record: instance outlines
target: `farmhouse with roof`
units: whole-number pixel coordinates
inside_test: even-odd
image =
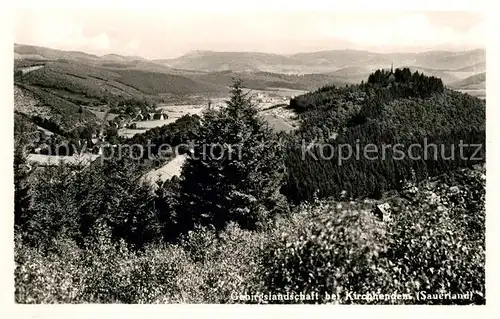
[[[167,115],[164,109],[160,109],[156,112],[154,113],[153,118],[155,120],[163,120],[168,118],[168,113]]]

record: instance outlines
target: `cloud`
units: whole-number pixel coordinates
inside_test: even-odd
[[[484,47],[487,41],[487,31],[486,22],[482,22],[474,26],[468,31],[466,37],[471,40],[469,41],[474,45],[480,46]]]
[[[76,39],[75,44],[80,47],[89,47],[97,51],[106,51],[110,49],[111,49],[110,40],[107,34],[103,33],[93,37],[86,37],[82,35],[83,36],[76,37]]]
[[[32,13],[29,19],[23,18],[18,20],[16,27],[16,40],[20,39],[24,43],[46,46],[53,46],[61,49],[70,50],[87,50],[97,52],[102,52],[111,49],[111,41],[106,33],[101,33],[89,36],[84,34],[84,25],[75,20],[70,17],[56,11],[49,14],[44,14],[47,12]]]
[[[338,22],[329,20],[318,23],[318,32],[325,36],[349,41],[359,45],[374,47],[428,47],[449,45],[454,46],[480,46],[484,45],[484,27],[476,25],[467,32],[460,32],[450,26],[436,26],[431,24],[427,16],[421,13],[415,14],[414,13],[387,16],[374,22],[369,19],[363,20],[362,19]]]
[[[126,50],[133,52],[135,52],[140,46],[140,42],[137,40],[135,39],[130,41],[126,44],[125,49]]]
[[[44,43],[48,45],[59,44],[68,40],[77,35],[81,35],[82,31],[82,26],[74,22],[70,19],[63,17],[59,19],[54,19],[50,17],[46,17],[45,15],[34,15],[34,19],[28,21],[24,21],[22,32],[25,32],[24,36],[30,37],[38,43]]]
[[[378,51],[417,51],[435,49],[460,49],[483,47],[485,43],[485,23],[477,16],[451,12],[391,12],[371,13],[307,12],[196,12],[185,10],[166,9],[148,10],[144,9],[130,10],[119,9],[83,10],[25,9],[18,15],[15,42],[45,46],[66,50],[77,50],[100,55],[110,53],[159,58],[174,57],[193,49],[202,49],[220,51],[262,51],[280,53],[290,53],[334,49],[364,49]]]

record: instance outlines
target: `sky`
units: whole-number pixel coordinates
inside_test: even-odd
[[[244,12],[216,11],[212,12],[163,7],[154,9],[134,8],[124,9],[54,8],[18,8],[15,17],[15,32],[14,39],[16,43],[44,46],[64,50],[75,50],[100,55],[111,53],[126,55],[136,55],[152,59],[177,57],[194,50],[231,51],[248,51],[284,54],[337,49],[354,49],[378,52],[417,52],[431,50],[465,50],[485,47],[486,40],[486,24],[483,16],[478,13],[466,12],[372,12],[368,13],[324,11],[254,11]]]

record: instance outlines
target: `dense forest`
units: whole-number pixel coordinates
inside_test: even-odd
[[[338,197],[345,191],[348,197],[376,197],[387,190],[400,189],[406,181],[414,178],[421,180],[460,168],[482,163],[485,159],[485,101],[444,88],[440,79],[423,75],[416,72],[412,74],[409,69],[396,69],[394,73],[379,70],[369,76],[367,83],[343,88],[326,87],[291,100],[290,107],[300,112],[301,126],[293,136],[287,137],[288,145],[286,161],[288,170],[288,180],[282,191],[291,200],[300,201],[310,199],[316,195],[320,197]],[[379,152],[373,152],[367,157],[363,151],[368,147]],[[479,147],[460,147],[461,142]],[[386,145],[390,146],[383,157],[381,151]],[[411,156],[407,153],[413,144]]]
[[[158,155],[161,145],[169,145],[171,150],[180,145],[183,144],[187,145],[197,137],[200,129],[201,119],[198,115],[189,115],[189,114],[181,117],[174,122],[160,127],[156,127],[148,130],[144,133],[137,134],[127,140],[127,143],[131,145],[135,144],[138,145],[143,145],[146,149],[151,144],[149,154],[144,154],[145,157]],[[185,149],[184,149],[178,151],[183,152],[188,151]]]
[[[324,292],[353,290],[360,291],[378,290],[408,293],[445,289],[453,293],[473,292],[471,300],[345,300],[341,303],[436,303],[485,304],[484,271],[484,170],[476,165],[485,163],[485,104],[478,99],[446,89],[440,79],[404,70],[375,71],[365,83],[343,87],[327,86],[291,100],[289,106],[300,113],[301,127],[292,133],[275,133],[263,119],[240,80],[234,80],[226,107],[206,110],[201,116],[186,116],[174,123],[137,135],[124,143],[144,145],[148,143],[177,145],[192,142],[181,176],[153,185],[141,182],[141,178],[151,166],[146,159],[126,156],[101,158],[88,167],[65,165],[44,168],[28,166],[21,147],[27,142],[17,127],[14,170],[15,179],[16,301],[22,303],[59,302],[183,302],[232,303],[236,302],[281,303],[285,301],[233,299],[234,293],[320,293],[323,297],[315,302],[325,302]],[[364,157],[345,159],[339,166],[339,153],[324,151],[324,145],[389,145],[401,144],[403,150],[414,144],[435,143],[445,145],[446,154],[463,141],[484,146],[478,153],[468,148],[461,157],[433,154],[427,159],[399,158],[389,152],[389,157],[373,159]],[[380,220],[371,213],[374,204],[389,202],[393,215],[390,220]],[[205,145],[218,145],[217,152],[207,154]],[[312,146],[303,159],[303,142]],[[356,202],[350,198],[367,198]]]

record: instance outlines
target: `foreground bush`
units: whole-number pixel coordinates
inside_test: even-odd
[[[414,190],[408,201],[393,202],[397,210],[394,220],[391,224],[391,245],[386,257],[388,266],[392,269],[392,276],[398,280],[398,284],[393,284],[391,288],[428,294],[451,292],[459,294],[470,292],[473,300],[420,300],[419,303],[460,304],[474,303],[485,304],[485,177],[484,172],[464,170],[449,175],[437,182],[424,184]]]
[[[272,244],[264,252],[260,271],[262,275],[262,282],[264,289],[273,293],[287,294],[317,294],[319,299],[311,302],[328,302],[329,295],[349,291],[359,291],[376,289],[382,272],[377,268],[378,256],[386,250],[384,225],[373,218],[370,212],[358,205],[351,205],[347,208],[341,205],[335,206],[324,204],[306,208],[314,211],[308,214],[314,215],[318,214],[322,217],[312,219],[301,231],[296,231],[291,234],[283,234],[281,241]]]
[[[16,302],[23,303],[217,303],[234,302],[230,299],[232,291],[244,291],[246,284],[255,274],[259,249],[266,238],[264,233],[256,233],[242,230],[231,223],[217,240],[214,231],[203,228],[189,234],[179,245],[167,244],[149,245],[141,251],[135,251],[128,248],[124,241],[113,243],[109,231],[105,228],[99,231],[94,240],[87,243],[85,248],[80,248],[70,240],[54,240],[52,248],[49,252],[24,244],[21,237],[16,238],[15,262],[17,266],[15,271],[16,291]]]
[[[338,302],[327,299],[329,295],[339,293],[341,303],[362,303],[485,304],[485,251],[484,234],[485,230],[484,189],[484,174],[479,171],[461,171],[437,182],[428,182],[418,187],[414,186],[404,199],[398,197],[389,201],[393,209],[392,219],[381,224],[360,207],[335,207],[323,205],[306,208],[326,217],[319,219],[314,219],[303,229],[284,236],[280,242],[270,245],[263,257],[260,270],[262,290],[274,293],[317,294],[319,299],[311,302]],[[379,294],[407,294],[408,298],[396,300],[354,300],[348,297],[348,292]],[[470,299],[440,300],[424,298],[437,293],[469,294]]]
[[[61,240],[53,244],[57,249],[46,253],[22,244],[16,246],[16,301],[24,303],[78,303],[85,302],[110,303],[121,302],[128,303],[181,302],[188,301],[182,293],[189,293],[191,287],[196,285],[198,277],[191,264],[188,256],[180,247],[172,246],[151,246],[140,253],[129,250],[123,241],[118,244],[113,244],[106,235],[101,235],[97,241],[88,244],[86,249],[80,249],[73,242]]]
[[[301,206],[292,216],[278,218],[263,232],[242,230],[233,222],[219,235],[212,227],[200,227],[190,232],[176,244],[151,244],[138,251],[130,249],[124,241],[112,241],[110,231],[107,227],[96,228],[82,248],[64,237],[54,239],[49,249],[34,248],[26,244],[19,235],[16,239],[15,261],[16,301],[22,303],[76,303],[89,302],[112,303],[228,303],[243,302],[256,303],[264,301],[239,299],[233,297],[262,293],[283,294],[301,293],[310,294],[317,293],[318,299],[311,301],[292,300],[291,302],[387,303],[458,304],[485,304],[484,175],[482,171],[461,171],[435,181],[412,187],[402,195],[388,200],[392,210],[391,219],[381,222],[369,212],[374,203],[335,203],[322,201]],[[387,300],[346,299],[348,292],[360,293],[406,294],[413,299]],[[468,300],[441,300],[417,299],[418,293],[433,294],[442,292],[470,293],[472,298]],[[330,300],[326,297],[339,293],[341,300]]]

